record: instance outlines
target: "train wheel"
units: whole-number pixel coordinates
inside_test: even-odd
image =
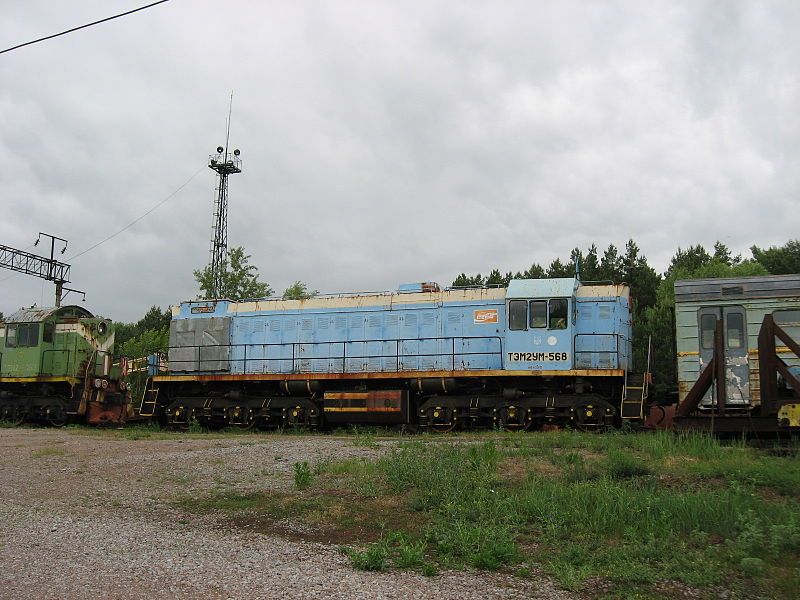
[[[178,431],[185,432],[189,430],[194,419],[192,412],[192,409],[188,409],[183,406],[179,406],[172,411],[167,410],[168,424]]]
[[[255,419],[252,414],[252,410],[251,410],[237,406],[228,409],[228,415],[229,425],[236,428],[246,430],[252,429],[255,425]]]
[[[507,431],[526,431],[530,429],[533,423],[533,418],[529,409],[513,405],[507,404],[500,407],[497,412],[498,425]]]
[[[52,426],[60,428],[66,425],[67,419],[66,413],[60,405],[52,405],[45,408],[44,412],[47,423]]]
[[[26,420],[27,412],[22,406],[4,405],[0,411],[0,419],[8,423],[13,426],[19,426]]]
[[[596,400],[576,405],[573,410],[573,424],[575,428],[581,431],[604,431],[613,425],[614,411],[612,407],[607,402],[600,400]]]
[[[453,408],[446,406],[435,406],[427,409],[427,417],[430,430],[437,433],[447,433],[453,431],[457,425],[457,416]]]
[[[298,404],[285,410],[283,416],[284,426],[288,428],[300,429],[309,427],[311,424],[311,412],[308,407]]]

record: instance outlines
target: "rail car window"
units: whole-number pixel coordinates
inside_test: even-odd
[[[793,325],[795,326],[800,325],[800,310],[781,310],[773,312],[774,322],[779,325]]]
[[[527,330],[527,314],[528,302],[524,300],[511,300],[509,303],[509,330]]]
[[[551,299],[549,302],[549,329],[566,329],[568,321],[568,303],[566,299]]]
[[[43,331],[43,342],[48,343],[52,343],[54,339],[55,323],[48,322],[44,324]]]
[[[701,316],[700,328],[701,346],[704,349],[710,349],[714,347],[714,333],[717,319],[716,315],[710,314],[705,314]]]
[[[547,328],[547,301],[530,301],[530,328]]]
[[[742,348],[744,345],[744,326],[743,315],[740,313],[731,313],[727,315],[726,336],[728,348],[735,349]]]
[[[7,326],[6,343],[6,347],[33,347],[38,345],[39,327],[38,323],[30,324],[12,324]]]

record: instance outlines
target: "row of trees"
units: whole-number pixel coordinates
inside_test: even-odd
[[[651,266],[634,241],[629,239],[622,253],[612,244],[601,254],[594,244],[584,253],[578,248],[573,249],[568,258],[553,260],[547,268],[535,263],[524,271],[513,273],[494,269],[487,275],[461,273],[453,282],[452,286],[507,286],[512,279],[533,279],[574,276],[577,267],[583,282],[625,282],[630,285],[633,301],[634,367],[641,370],[645,367],[649,339],[653,341],[651,362],[655,377],[657,393],[663,393],[675,386],[674,300],[673,283],[679,279],[794,273],[800,273],[800,240],[789,241],[784,245],[762,249],[755,245],[750,248],[752,257],[733,256],[727,246],[717,241],[710,252],[700,244],[677,250],[665,272],[660,274]],[[142,356],[157,351],[165,351],[168,345],[170,313],[154,306],[137,323],[117,323],[116,351],[125,356]],[[249,262],[251,258],[241,246],[230,249],[223,265],[221,297],[235,299],[273,297],[274,291],[267,283],[259,281],[258,268]],[[319,293],[299,280],[285,289],[281,297],[285,299],[306,299]],[[211,282],[210,268],[193,271],[200,290],[199,298],[208,298]]]

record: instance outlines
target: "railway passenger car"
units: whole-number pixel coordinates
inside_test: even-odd
[[[18,423],[26,420],[41,421],[57,426],[63,425],[69,420],[83,420],[93,424],[124,422],[129,405],[124,383],[119,380],[119,368],[112,366],[111,358],[114,342],[114,327],[112,322],[94,315],[78,305],[55,308],[36,308],[21,309],[0,323],[0,416],[3,420]]]
[[[174,308],[170,330],[169,373],[157,376],[143,407],[184,428],[195,419],[205,425],[312,426],[341,423],[378,423],[415,426],[445,431],[461,426],[491,426],[525,430],[550,423],[591,428],[619,424],[622,418],[641,419],[645,392],[644,377],[631,375],[631,327],[629,288],[624,285],[588,285],[575,278],[512,281],[507,288],[456,288],[443,290],[431,283],[401,285],[397,292],[330,295],[301,300],[266,299],[237,302],[225,300],[185,302]]]
[[[702,370],[714,354],[714,331],[718,318],[723,322],[723,344],[725,360],[726,409],[748,413],[761,404],[758,344],[759,331],[766,315],[771,314],[775,322],[794,340],[800,340],[800,274],[780,275],[678,281],[674,284],[679,394],[679,401],[683,402]],[[794,372],[800,374],[800,361],[786,346],[776,348],[778,354]],[[699,410],[708,412],[716,406],[715,391],[712,387],[699,403]]]

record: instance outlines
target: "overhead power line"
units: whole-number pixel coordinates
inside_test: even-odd
[[[82,251],[77,254],[71,256],[66,260],[73,260],[93,250],[122,233],[149,215],[176,195],[194,179],[198,175],[205,169],[205,164],[179,187],[166,197],[143,214],[132,221],[114,233],[108,236],[99,242]]]
[[[169,1],[170,0],[160,0],[150,4],[125,12],[112,16],[90,23],[75,27],[68,30],[27,42],[2,50],[0,50],[0,54],[8,52],[30,45],[57,37],[112,20],[138,12]]]
[[[187,180],[171,193],[144,213],[114,233],[86,249],[68,258],[69,261],[84,255],[102,245],[125,231],[140,221],[163,205],[175,196],[207,167],[204,165]],[[16,276],[16,274],[13,274],[0,280],[0,284]]]

